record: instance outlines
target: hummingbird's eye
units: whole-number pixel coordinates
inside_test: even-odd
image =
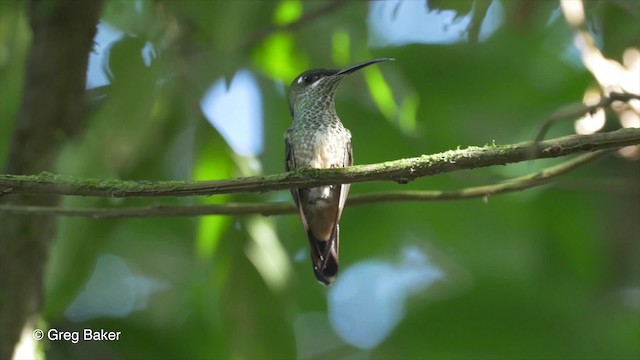
[[[305,75],[301,77],[302,82],[307,85],[312,83],[314,79],[312,75]]]

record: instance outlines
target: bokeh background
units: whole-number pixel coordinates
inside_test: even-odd
[[[51,359],[117,358],[354,359],[481,359],[637,359],[640,355],[640,173],[636,149],[594,162],[548,186],[482,200],[393,203],[347,208],[341,223],[341,275],[329,289],[314,281],[305,236],[297,216],[221,216],[102,220],[60,217],[48,262],[42,327],[76,332],[86,328],[123,332],[119,342],[38,342],[39,354]],[[290,123],[286,94],[289,83],[303,70],[320,67],[337,68],[376,57],[393,57],[397,61],[378,64],[345,78],[337,93],[337,113],[352,133],[355,163],[373,163],[487,143],[506,144],[532,139],[544,118],[561,106],[581,101],[604,87],[596,65],[590,64],[577,34],[579,28],[591,37],[603,57],[618,65],[631,87],[640,82],[640,4],[635,0],[587,1],[582,23],[572,23],[571,8],[583,2],[529,1],[205,1],[105,0],[87,75],[86,101],[91,105],[82,135],[66,142],[54,172],[79,177],[140,180],[217,179],[283,172],[284,134]],[[4,163],[20,101],[26,54],[31,40],[25,1],[1,1],[0,6],[0,168]],[[408,184],[370,183],[352,185],[351,194],[410,189],[446,190],[493,183],[562,162],[555,159],[427,177]],[[68,207],[122,207],[152,204],[198,204],[259,201],[291,201],[288,191],[198,198],[128,200],[67,197],[62,204]],[[613,129],[634,124],[633,116],[602,111],[598,128]],[[580,128],[571,120],[553,127],[547,138],[573,133]]]

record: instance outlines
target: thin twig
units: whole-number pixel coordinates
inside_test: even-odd
[[[312,11],[304,14],[301,17],[294,21],[285,25],[272,25],[267,28],[255,33],[255,34],[246,40],[242,46],[243,49],[249,49],[273,33],[279,31],[294,30],[305,24],[307,24],[325,15],[330,13],[347,4],[347,0],[333,0]]]
[[[597,103],[589,106],[582,103],[576,103],[565,106],[557,110],[550,115],[543,121],[541,126],[534,139],[534,142],[540,142],[552,126],[560,122],[567,120],[576,120],[572,118],[578,116],[588,113],[593,114],[599,109],[610,106],[615,101],[628,102],[635,99],[640,99],[640,94],[622,93],[611,92],[608,97],[604,97]]]

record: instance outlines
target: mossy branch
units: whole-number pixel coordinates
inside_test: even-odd
[[[296,209],[292,202],[263,202],[259,203],[234,203],[199,205],[153,205],[138,207],[88,208],[72,208],[37,206],[22,206],[0,205],[0,214],[21,215],[48,215],[86,217],[97,219],[129,218],[175,216],[229,215],[233,216],[244,215],[283,215],[296,213]],[[488,199],[490,196],[523,190],[547,184],[555,178],[603,156],[609,154],[613,150],[604,150],[581,155],[572,159],[527,175],[490,185],[472,187],[458,190],[441,191],[433,190],[391,191],[366,194],[357,194],[349,197],[346,204],[347,207],[378,203],[417,201],[428,201],[459,200],[477,198]]]
[[[509,145],[486,145],[482,147],[471,147],[434,154],[373,164],[333,169],[307,169],[267,176],[194,182],[188,181],[134,181],[83,179],[47,173],[36,175],[0,175],[0,194],[4,196],[15,194],[42,195],[69,195],[118,198],[206,196],[235,193],[264,192],[286,189],[312,187],[332,184],[380,181],[394,181],[400,183],[406,183],[417,178],[462,170],[521,162],[527,160],[558,157],[601,150],[613,149],[640,144],[640,129],[628,128],[615,131],[588,135],[572,135],[540,142],[525,142]]]

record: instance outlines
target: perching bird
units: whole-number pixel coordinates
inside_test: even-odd
[[[343,126],[335,110],[334,96],[337,86],[346,75],[370,65],[394,59],[386,58],[370,60],[341,70],[316,69],[307,71],[295,78],[290,87],[288,98],[292,124],[285,134],[286,164],[287,171],[303,168],[331,168],[351,166],[353,162],[350,131]],[[339,221],[349,190],[350,184],[338,184],[313,188],[291,189],[292,194],[308,238],[313,269],[318,281],[326,286],[336,280],[338,270],[339,244]]]

